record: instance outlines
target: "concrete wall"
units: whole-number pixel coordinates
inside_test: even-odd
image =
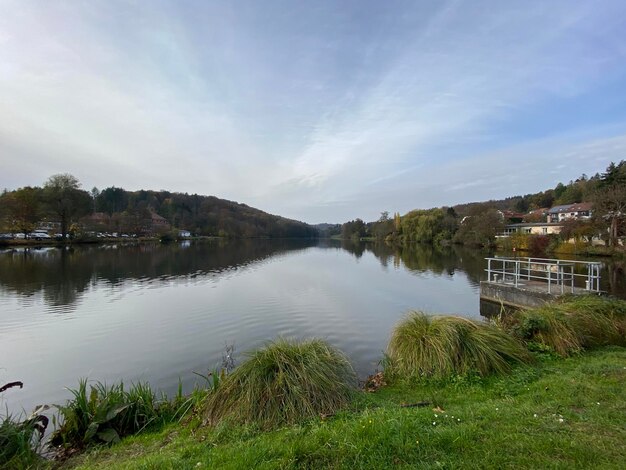
[[[522,286],[518,287],[501,283],[491,283],[483,280],[480,285],[480,296],[481,300],[485,300],[496,303],[518,308],[529,307],[535,307],[540,306],[549,301],[553,300],[558,296],[544,292],[539,292],[526,289]]]

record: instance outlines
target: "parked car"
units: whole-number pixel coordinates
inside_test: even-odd
[[[9,233],[3,233],[1,234],[0,235],[0,240],[4,240],[13,239],[13,234]]]
[[[29,238],[37,240],[50,240],[52,237],[45,231],[39,230],[35,230],[37,231],[33,231],[30,235]]]
[[[16,233],[14,237],[16,239],[25,239],[26,237],[27,236],[23,233]]]

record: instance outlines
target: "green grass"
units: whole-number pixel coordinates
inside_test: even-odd
[[[439,386],[427,381],[407,386],[401,385],[385,388],[374,394],[359,394],[351,407],[325,420],[318,418],[265,433],[254,426],[225,424],[212,428],[199,426],[193,422],[126,439],[111,448],[92,450],[64,464],[70,468],[154,469],[325,468],[351,469],[388,468],[622,468],[626,457],[626,388],[626,348],[610,347],[565,359],[543,359],[531,366],[517,368],[508,376],[490,376],[474,382],[451,382]],[[413,403],[421,401],[432,402],[429,407],[401,407],[401,403]]]
[[[348,404],[356,385],[356,376],[347,358],[340,352],[323,341],[318,339],[308,340],[300,342],[278,339],[249,354],[247,359],[230,374],[223,378],[216,390],[207,397],[205,409],[205,421],[211,425],[216,425],[225,420],[238,423],[254,423],[265,428],[296,422],[322,414],[333,414]]]
[[[494,325],[453,316],[429,316],[420,312],[411,312],[397,324],[392,333],[387,349],[389,366],[386,371],[392,376],[405,379],[440,378],[476,373],[482,377],[494,373],[504,373],[510,371],[513,363],[529,363],[530,357],[523,345],[505,331]]]

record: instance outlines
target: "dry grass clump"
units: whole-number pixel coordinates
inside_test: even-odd
[[[482,376],[494,373],[504,373],[510,371],[513,363],[526,363],[530,361],[530,356],[520,342],[495,325],[473,321],[462,317],[450,316],[429,316],[420,312],[410,312],[394,329],[386,351],[390,362],[389,371],[392,375],[405,378],[413,378],[428,377],[443,378],[454,375],[462,375],[474,372]]]
[[[606,297],[594,296],[566,297],[565,298],[534,309],[518,311],[504,320],[505,326],[517,337],[529,343],[541,344],[563,357],[571,356],[585,349],[608,345],[615,345],[626,346],[626,302]]]
[[[206,398],[205,419],[206,423],[213,425],[225,420],[240,423],[258,423],[263,429],[297,422],[307,418],[334,413],[349,403],[357,382],[355,373],[346,357],[339,351],[322,340],[315,339],[299,342],[282,339],[278,339],[255,351],[248,354],[248,359],[222,380],[218,388]]]

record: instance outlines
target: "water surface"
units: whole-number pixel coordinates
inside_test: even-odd
[[[242,353],[276,337],[322,337],[348,354],[361,377],[375,370],[393,326],[410,308],[480,318],[478,288],[484,273],[486,253],[458,248],[438,249],[421,245],[395,250],[385,246],[334,242],[246,240],[169,244],[106,245],[70,248],[11,249],[0,252],[0,383],[22,379],[26,388],[4,392],[2,407],[30,410],[39,403],[62,403],[69,395],[65,387],[75,386],[80,377],[109,382],[149,381],[155,388],[172,393],[181,379],[187,391],[200,379],[193,372],[204,372],[220,364],[225,344],[235,344],[237,360]]]

